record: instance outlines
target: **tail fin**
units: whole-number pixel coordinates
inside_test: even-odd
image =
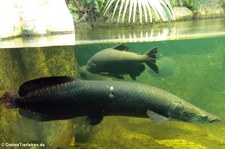
[[[17,108],[16,104],[15,103],[16,98],[17,94],[13,91],[9,90],[10,91],[6,91],[2,98],[1,97],[2,102],[8,110],[9,109]]]
[[[158,66],[156,64],[156,56],[158,49],[157,47],[156,47],[152,49],[145,54],[148,56],[147,62],[146,60],[146,63],[154,72],[159,73],[158,68]]]

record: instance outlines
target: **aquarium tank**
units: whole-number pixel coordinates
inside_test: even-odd
[[[43,148],[50,149],[225,149],[225,31],[225,0],[60,0],[56,1],[52,0],[1,0],[0,7],[0,149],[18,149],[22,148],[39,149]]]

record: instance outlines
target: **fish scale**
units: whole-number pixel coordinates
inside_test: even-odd
[[[6,92],[2,99],[6,106],[16,108],[20,109],[20,114],[25,117],[40,121],[46,121],[68,119],[81,116],[88,116],[92,125],[99,124],[104,116],[123,116],[144,117],[148,117],[155,122],[164,121],[171,118],[185,121],[212,122],[220,121],[219,118],[185,101],[179,97],[162,89],[148,85],[141,84],[133,82],[117,81],[100,81],[94,80],[90,81],[78,80],[75,81],[67,78],[62,77],[58,77],[61,81],[57,81],[57,77],[38,79],[32,82],[32,80],[27,83],[24,83],[19,92],[24,96],[18,98],[12,97],[13,94]],[[33,86],[31,86],[32,94],[29,89],[30,84],[33,84],[37,82],[37,89]],[[50,85],[44,83],[47,81]],[[42,91],[45,86],[46,90]],[[29,93],[29,97],[27,97],[27,93]]]
[[[156,64],[156,56],[158,49],[159,48],[154,48],[147,52],[146,54],[142,55],[132,52],[128,52],[128,47],[127,47],[122,44],[115,47],[111,48],[104,49],[93,55],[89,60],[86,65],[86,69],[91,73],[96,74],[101,74],[115,77],[121,79],[123,79],[123,75],[128,74],[129,74],[132,79],[136,81],[136,77],[140,75],[145,69],[145,67],[144,63],[155,72],[158,73],[158,67]]]

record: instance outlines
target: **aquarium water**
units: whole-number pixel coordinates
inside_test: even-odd
[[[155,47],[159,47],[156,63],[159,69],[159,74],[152,71],[149,67],[145,66],[145,70],[136,78],[136,82],[149,85],[155,86],[170,92],[176,95],[198,107],[221,118],[221,122],[213,123],[198,123],[186,122],[172,119],[164,123],[156,124],[147,118],[143,118],[119,116],[107,116],[103,118],[102,122],[94,126],[85,125],[85,116],[67,120],[61,120],[46,122],[39,122],[22,117],[17,110],[7,110],[3,104],[0,105],[0,148],[35,148],[74,149],[78,148],[83,149],[225,149],[225,34],[224,30],[225,24],[224,20],[216,20],[213,26],[210,19],[205,21],[189,21],[190,26],[186,23],[178,22],[178,26],[169,25],[169,27],[159,28],[155,27],[144,29],[137,28],[133,29],[118,29],[114,32],[109,30],[103,31],[99,29],[95,31],[76,31],[75,36],[76,40],[66,45],[49,44],[48,46],[39,46],[35,44],[36,40],[25,39],[20,45],[14,44],[10,47],[11,42],[6,41],[2,41],[0,52],[0,96],[2,96],[6,90],[11,90],[18,91],[19,87],[23,82],[41,77],[54,76],[71,76],[75,78],[81,78],[89,80],[99,80],[104,79],[135,82],[128,75],[124,75],[124,80],[103,76],[94,75],[87,72],[79,73],[93,55],[101,50],[123,44],[128,47],[128,51],[139,54],[143,54]]]

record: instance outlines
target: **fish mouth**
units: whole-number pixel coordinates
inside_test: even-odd
[[[220,122],[222,120],[218,117],[214,116],[215,117],[209,117],[208,119],[210,123],[216,122]]]
[[[222,120],[220,118],[216,118],[209,121],[211,123],[216,122],[220,122]]]

